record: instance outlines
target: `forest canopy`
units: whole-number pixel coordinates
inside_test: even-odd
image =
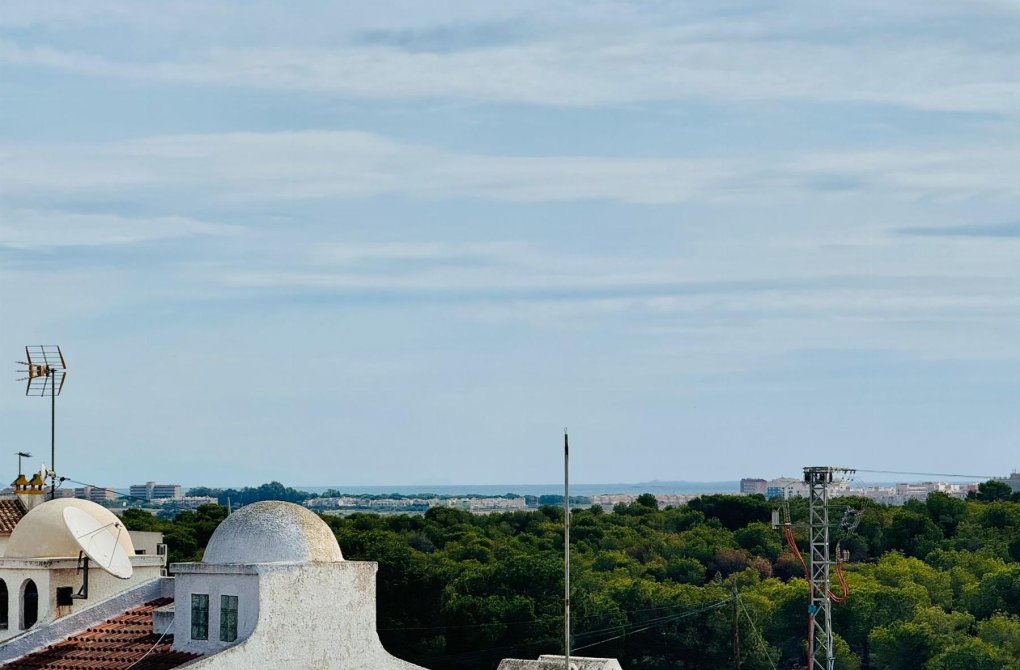
[[[803,667],[808,590],[801,563],[769,522],[775,503],[760,496],[710,495],[676,508],[659,509],[652,495],[608,512],[597,506],[572,511],[572,647],[583,654],[617,657],[628,670],[733,668],[735,649],[743,670]],[[845,569],[851,596],[833,608],[838,670],[1020,670],[1020,502],[991,482],[966,501],[940,493],[894,508],[860,498],[842,498],[835,503],[860,510],[860,521],[852,533],[835,527],[833,539],[851,555]],[[538,510],[480,515],[438,506],[421,516],[357,514],[325,517],[347,559],[378,561],[378,625],[383,643],[395,655],[437,670],[495,668],[500,659],[562,651],[563,509],[546,505]],[[163,531],[172,562],[197,560],[227,510],[215,504],[162,521],[141,510],[127,510],[124,517],[130,529]],[[806,519],[806,500],[789,501],[795,527]],[[807,547],[803,529],[794,534],[801,551]]]

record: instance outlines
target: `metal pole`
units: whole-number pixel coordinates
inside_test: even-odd
[[[570,670],[570,532],[569,462],[569,447],[567,430],[564,434],[564,553],[565,561],[564,584],[564,648],[565,670]]]
[[[52,369],[50,373],[51,379],[51,470],[52,473],[51,478],[51,500],[55,499],[56,476],[55,459],[55,399],[57,394],[56,383],[56,378]]]

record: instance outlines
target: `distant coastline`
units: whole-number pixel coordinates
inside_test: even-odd
[[[353,495],[374,495],[397,494],[403,495],[428,494],[452,496],[469,495],[499,496],[507,494],[528,495],[563,495],[563,484],[462,484],[427,485],[401,485],[355,486],[343,485],[321,486],[294,486],[299,490],[320,494],[329,489]],[[586,496],[608,494],[672,493],[693,494],[718,493],[735,493],[739,491],[739,481],[707,482],[675,482],[614,483],[610,484],[571,484],[571,496]]]

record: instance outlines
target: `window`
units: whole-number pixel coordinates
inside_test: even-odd
[[[8,629],[9,618],[8,611],[8,592],[6,584],[4,580],[0,579],[0,630],[4,630]]]
[[[29,579],[24,582],[22,589],[22,612],[21,629],[28,629],[36,623],[38,618],[38,590],[33,580]]]
[[[208,594],[191,594],[191,639],[198,640],[208,640],[209,609],[209,598]]]
[[[220,604],[220,641],[231,642],[237,640],[238,614],[238,596],[221,595]]]

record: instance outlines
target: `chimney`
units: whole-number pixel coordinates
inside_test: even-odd
[[[13,482],[14,492],[27,511],[29,511],[45,500],[45,481],[40,473],[36,473],[31,480],[27,480],[23,474],[19,474],[18,478]]]

